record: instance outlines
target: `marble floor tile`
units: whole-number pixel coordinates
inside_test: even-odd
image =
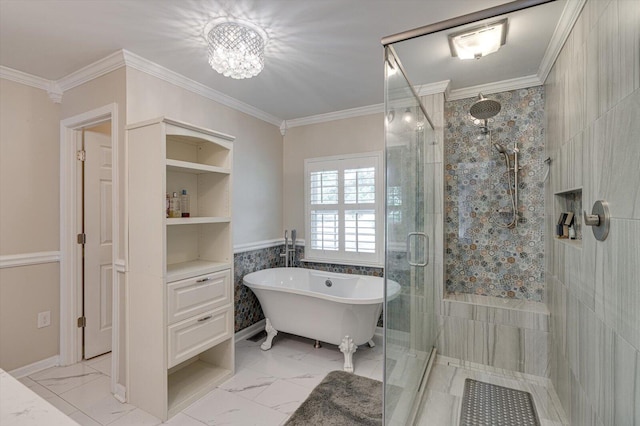
[[[313,390],[284,380],[278,380],[272,384],[255,398],[255,402],[278,411],[287,415],[291,415],[304,401]]]
[[[286,380],[306,387],[315,388],[331,369],[306,363],[289,358],[265,353],[260,361],[248,367],[250,369],[267,375]]]
[[[67,402],[67,401],[56,395],[54,395],[49,398],[45,398],[45,400],[54,406],[59,410],[65,414],[69,415],[79,410],[78,408]]]
[[[214,390],[183,411],[183,413],[204,423],[209,425],[220,424],[218,425],[276,426],[280,425],[288,416],[282,413],[220,389],[214,389]]]
[[[80,411],[77,411],[69,415],[70,418],[78,423],[79,425],[84,426],[102,426],[102,425],[84,413]]]
[[[70,390],[64,393],[59,396],[76,407],[93,419],[104,425],[108,424],[136,408],[135,406],[121,403],[114,398],[110,390],[110,378],[102,375],[102,377]]]
[[[92,368],[97,370],[106,375],[110,377],[111,375],[112,358],[111,353],[108,353],[92,359],[83,361]]]
[[[202,426],[206,424],[199,421],[187,415],[182,413],[178,413],[173,417],[163,424],[166,426]]]
[[[38,373],[34,374],[28,377],[31,379],[55,393],[60,394],[77,387],[105,376],[97,370],[83,363],[78,363],[73,365],[62,367],[53,367]]]
[[[415,424],[418,426],[427,426],[458,425],[461,402],[461,397],[455,396],[448,393],[444,393],[432,391],[427,391],[426,395],[421,407],[419,416]]]
[[[278,379],[272,376],[248,369],[237,371],[233,377],[221,385],[220,388],[226,391],[243,397],[250,400],[253,400]]]
[[[142,410],[136,408],[108,425],[111,426],[156,426],[162,424],[161,420],[149,414]]]
[[[281,425],[300,405],[329,371],[342,369],[344,357],[334,345],[325,345],[320,349],[314,349],[310,340],[282,334],[272,350],[262,351],[259,342],[241,341],[236,344],[236,375],[168,421],[166,425],[183,426],[197,426],[219,424],[244,425]],[[110,394],[110,379],[107,375],[111,360],[109,355],[68,367],[56,367],[19,380],[53,404],[79,424],[89,426],[160,425],[160,420],[130,404],[121,404]],[[417,425],[457,425],[465,378],[470,378],[530,392],[533,396],[543,426],[558,426],[567,424],[557,397],[548,379],[458,360],[438,355],[433,365]],[[383,353],[381,340],[373,349],[363,345],[354,356],[355,374],[379,380],[383,380]],[[416,359],[408,356],[401,348],[390,345],[386,352],[396,360],[391,365],[390,378],[394,380],[406,380],[405,373]]]

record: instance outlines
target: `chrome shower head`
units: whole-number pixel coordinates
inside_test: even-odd
[[[496,115],[500,112],[501,108],[501,104],[497,101],[485,98],[480,92],[477,101],[473,103],[470,109],[470,114],[477,119],[481,119],[485,120],[492,117]]]

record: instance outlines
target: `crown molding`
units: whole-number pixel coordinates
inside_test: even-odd
[[[350,118],[379,113],[384,113],[384,104],[375,104],[372,105],[327,113],[305,117],[288,120],[286,120],[287,128],[303,126],[337,120]]]
[[[288,129],[288,124],[287,120],[283,120],[279,126],[281,135],[284,136],[285,136],[286,132]]]
[[[39,77],[17,70],[4,66],[0,66],[0,78],[6,79],[12,81],[36,88],[44,90],[48,90],[52,81]]]
[[[283,120],[254,107],[208,87],[202,84],[142,57],[123,49],[124,61],[127,66],[146,73],[175,85],[234,109],[279,127]]]
[[[537,74],[541,82],[544,83],[572,30],[587,0],[574,0],[572,1],[567,1],[557,25],[542,60]]]
[[[63,94],[63,92],[55,81],[49,80],[39,77],[17,70],[3,66],[0,66],[0,77],[15,82],[46,91],[52,102],[57,103],[61,103]]]
[[[125,66],[124,51],[122,50],[116,52],[90,64],[58,80],[57,83],[63,92],[83,84],[89,81],[102,76],[108,73]]]
[[[477,96],[480,92],[484,94],[489,94],[538,86],[542,85],[543,83],[536,74],[528,76],[516,78],[495,82],[458,89],[451,90],[446,100],[450,101]]]
[[[450,91],[450,80],[443,80],[443,81],[416,86],[416,92],[420,97],[425,96],[441,93],[445,93],[446,96]]]

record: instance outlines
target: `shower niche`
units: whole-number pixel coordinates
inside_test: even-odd
[[[555,241],[577,247],[581,247],[582,243],[582,188],[576,188],[554,193],[555,203],[555,209],[556,229],[554,229]],[[573,232],[569,229],[573,227]]]

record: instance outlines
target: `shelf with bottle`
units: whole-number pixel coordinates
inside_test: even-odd
[[[173,172],[167,171],[165,190],[170,202],[169,211],[165,213],[167,224],[176,224],[224,221],[231,216],[231,175],[221,174],[196,174]],[[171,210],[171,206],[178,207],[178,203],[180,212]],[[194,220],[202,217],[203,221]],[[191,220],[177,220],[175,219],[193,219]]]

